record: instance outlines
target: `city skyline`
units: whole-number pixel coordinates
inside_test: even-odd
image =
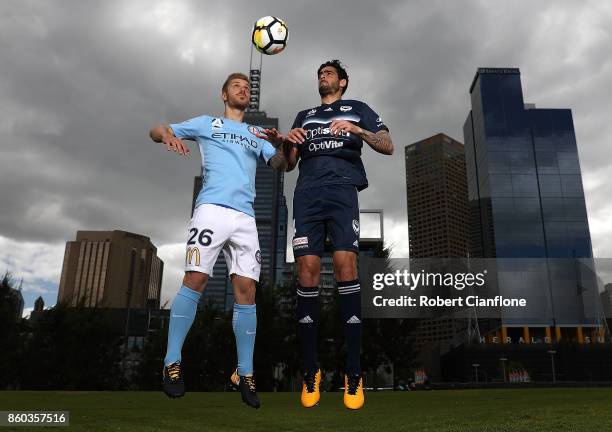
[[[22,279],[27,311],[40,294],[52,306],[57,295],[64,245],[78,230],[120,229],[150,235],[165,263],[162,303],[174,296],[184,257],[184,230],[190,206],[193,176],[199,171],[198,158],[178,159],[147,139],[148,129],[158,123],[176,121],[203,113],[221,113],[219,86],[230,71],[247,69],[249,54],[248,38],[253,21],[270,10],[287,21],[290,34],[288,47],[281,55],[264,58],[261,108],[279,119],[282,131],[287,131],[297,111],[318,104],[315,70],[321,62],[337,57],[347,64],[351,79],[346,98],[362,99],[378,111],[389,126],[397,148],[439,132],[459,139],[469,97],[466,87],[479,67],[518,67],[522,71],[524,93],[540,107],[569,107],[573,114],[595,257],[612,255],[608,239],[612,230],[606,223],[612,207],[607,201],[612,162],[605,157],[606,139],[610,134],[607,88],[612,80],[605,54],[611,46],[612,9],[608,4],[559,2],[483,6],[475,2],[453,5],[393,2],[384,5],[346,4],[327,5],[324,15],[311,5],[241,4],[239,15],[225,5],[212,9],[196,3],[151,3],[135,2],[109,2],[91,7],[70,5],[71,15],[64,14],[61,7],[43,4],[3,6],[2,40],[12,41],[0,55],[4,85],[0,86],[3,144],[0,150],[0,176],[3,210],[0,216],[0,271],[9,270]],[[407,256],[408,246],[405,199],[404,159],[401,150],[387,160],[364,148],[364,159],[371,186],[359,196],[362,208],[384,208],[386,238],[401,239],[392,244],[394,256]],[[290,207],[296,174],[287,174],[285,194]],[[225,39],[212,41],[204,36],[223,33]],[[312,21],[330,32],[312,32]],[[231,21],[235,30],[228,35],[223,24]],[[364,27],[385,29],[363,35]],[[170,61],[158,63],[162,51]],[[363,48],[353,48],[358,36]],[[298,66],[287,72],[288,64]]]

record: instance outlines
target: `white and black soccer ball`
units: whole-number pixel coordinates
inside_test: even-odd
[[[256,49],[262,53],[268,55],[272,55],[280,53],[286,47],[288,36],[288,30],[284,21],[273,16],[266,16],[257,20],[254,25],[252,33],[252,42]]]

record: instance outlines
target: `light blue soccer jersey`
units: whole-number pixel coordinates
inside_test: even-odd
[[[203,186],[196,200],[196,206],[204,203],[222,205],[242,212],[254,217],[253,205],[255,197],[255,178],[257,163],[260,156],[267,162],[276,153],[276,149],[267,141],[255,136],[256,127],[221,117],[213,117],[204,115],[176,124],[170,125],[176,137],[195,140],[199,145],[202,159],[203,175]]]

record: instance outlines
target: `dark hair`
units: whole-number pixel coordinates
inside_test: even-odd
[[[325,67],[329,66],[335,68],[340,80],[346,80],[346,86],[341,90],[343,95],[348,87],[349,79],[346,69],[338,59],[334,59],[326,62],[320,65],[317,72],[317,77],[319,77],[321,70]]]
[[[222,92],[227,92],[227,89],[232,79],[240,79],[246,81],[250,86],[250,81],[248,77],[244,74],[239,72],[237,72],[229,75],[224,83],[222,87]]]

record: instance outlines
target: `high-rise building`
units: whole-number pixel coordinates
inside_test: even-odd
[[[274,286],[281,281],[286,259],[287,218],[288,212],[285,197],[283,193],[284,183],[284,174],[269,167],[260,159],[257,166],[256,175],[256,195],[254,206],[262,260],[261,267],[260,282]],[[214,277],[209,279],[208,285],[201,299],[201,303],[211,304],[220,309],[228,310],[232,308],[234,300],[233,291],[224,257],[221,253],[213,269]],[[269,117],[263,111],[250,111],[245,113],[244,122],[265,128],[278,128],[278,119]],[[192,206],[192,212],[195,200],[202,187],[201,175],[195,178]]]
[[[463,144],[444,134],[440,133],[405,147],[408,222],[409,236],[409,254],[412,261],[420,268],[437,267],[440,262],[426,258],[464,258],[468,256],[468,214],[467,185],[465,167],[465,154]],[[415,349],[419,351],[425,350],[443,354],[449,350],[465,328],[465,322],[456,320],[451,313],[420,319],[415,331]],[[430,365],[430,371],[439,369]]]
[[[469,197],[472,215],[471,253],[478,257],[528,258],[547,257],[554,258],[592,257],[591,242],[571,109],[536,109],[534,104],[524,104],[519,69],[479,68],[470,87],[472,107],[464,126]]]
[[[441,367],[443,378],[452,381],[472,379],[477,372],[507,382],[507,362],[522,364],[536,380],[604,380],[611,376],[610,365],[609,333],[603,314],[592,249],[572,114],[569,109],[539,109],[523,100],[520,71],[514,68],[479,68],[470,87],[471,108],[464,125],[464,139],[470,213],[470,253],[469,266],[485,266],[488,271],[485,286],[488,296],[497,294],[507,298],[523,298],[526,306],[519,308],[501,308],[484,312],[480,309],[471,311],[468,332],[469,343],[462,344],[442,357]]]
[[[584,340],[583,326],[597,326],[598,293],[588,269],[592,254],[591,242],[571,109],[536,109],[534,104],[524,104],[519,70],[512,68],[479,68],[470,87],[472,108],[464,125],[466,167],[471,220],[470,247],[472,257],[496,258],[496,271],[492,277],[502,295],[528,298],[528,307],[502,313],[498,336],[503,342],[513,332],[527,340],[534,335],[550,341],[553,330],[556,341],[569,338],[580,343]],[[505,258],[533,260],[511,261]],[[584,259],[571,262],[567,259]]]
[[[35,301],[33,310],[30,314],[30,318],[29,318],[31,322],[36,322],[41,318],[44,313],[44,301],[41,295]]]
[[[19,320],[23,315],[24,307],[25,302],[22,294],[21,289],[15,293],[16,301],[16,314]]]
[[[410,258],[433,258],[467,257],[468,237],[468,209],[464,146],[459,142],[441,133],[405,147],[409,244]]]
[[[148,237],[124,231],[116,230],[112,231],[78,231],[76,241],[67,241],[57,301],[73,306],[81,304],[86,307],[131,308],[159,308],[163,269],[163,261],[157,257],[157,250]]]

